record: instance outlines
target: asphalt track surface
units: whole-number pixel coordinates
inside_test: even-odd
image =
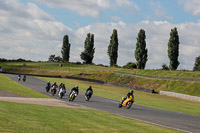
[[[85,101],[84,94],[85,93],[79,92],[79,94],[73,102],[73,103],[85,106],[89,108],[91,108],[103,111],[108,112],[122,116],[123,116],[135,119],[162,126],[179,130],[186,132],[200,133],[200,116],[196,116],[180,113],[169,111],[154,108],[133,104],[133,105],[130,109],[122,108],[118,108],[118,101],[105,98],[93,95],[90,101]],[[52,96],[51,93],[47,93],[45,89],[46,83],[46,82],[39,79],[31,76],[27,76],[27,78],[26,82],[18,81],[17,80],[17,75],[7,74],[5,74],[13,80],[29,88],[39,92],[46,95]],[[64,96],[62,100],[69,102],[67,96]],[[53,98],[60,99],[57,94]],[[68,95],[70,90],[67,90],[67,95]]]

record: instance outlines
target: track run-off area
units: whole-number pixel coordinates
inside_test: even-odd
[[[130,118],[161,126],[170,128],[186,132],[200,133],[200,116],[197,116],[191,115],[175,112],[158,109],[144,106],[135,104],[129,109],[122,108],[118,108],[118,105],[119,101],[114,100],[101,97],[93,95],[89,102],[85,101],[84,94],[83,92],[79,92],[79,94],[73,102],[69,102],[67,97],[65,96],[61,99],[59,98],[57,94],[53,97],[56,99],[62,100],[62,101],[66,102],[66,104],[71,104],[83,106],[87,108],[99,110]],[[27,78],[26,82],[18,82],[17,79],[17,75],[7,74],[6,74],[8,77],[17,82],[29,88],[41,93],[52,97],[51,93],[47,93],[45,89],[46,83],[46,81],[41,80],[37,78],[31,76],[27,76]],[[68,95],[70,90],[67,90],[67,95]]]

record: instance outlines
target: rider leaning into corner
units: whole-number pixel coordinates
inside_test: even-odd
[[[135,97],[133,95],[134,91],[132,89],[131,91],[127,93],[127,94],[124,98],[122,102],[122,103],[128,98],[130,98],[130,96]]]
[[[58,90],[59,92],[62,87],[65,91],[66,89],[65,84],[63,83],[61,83],[58,88],[60,90]]]
[[[76,86],[72,88],[70,94],[69,92],[69,97],[70,95],[74,90],[77,94],[77,96],[79,92],[78,87],[78,85],[76,85]]]
[[[89,91],[91,91],[93,95],[92,85],[91,87],[90,85],[88,89],[87,89],[85,94]]]
[[[47,83],[47,86],[51,86],[51,84],[49,80]]]
[[[54,87],[57,88],[58,87],[55,81],[51,86],[52,87],[56,86]]]

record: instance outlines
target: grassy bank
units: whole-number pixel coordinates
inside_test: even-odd
[[[187,114],[191,114],[200,116],[200,111],[199,113],[200,106],[200,102],[196,102],[173,97],[166,96],[148,93],[143,92],[139,91],[134,91],[135,101],[136,104],[138,104],[151,107],[167,110],[185,113]],[[85,91],[91,84],[94,90],[94,95],[100,96],[113,99],[115,100],[119,100],[121,97],[126,95],[129,90],[130,89],[124,88],[111,86],[82,81],[68,79],[54,78],[45,78],[41,77],[39,78],[46,81],[50,81],[52,83],[56,81],[58,83],[56,84],[65,83],[66,87],[71,89],[73,87],[78,84],[80,91],[85,92]]]
[[[159,132],[166,133],[176,133],[181,132],[170,129],[153,125],[122,117],[108,113],[94,110],[78,109],[64,108],[60,107],[56,107],[37,105],[23,104],[19,103],[5,102],[0,102],[0,132],[13,132],[17,133],[26,132],[33,132],[31,133],[38,132],[72,132],[70,133],[79,132],[85,133],[92,132],[108,132],[106,133],[115,132],[133,132],[137,133],[146,132],[161,133]]]
[[[1,62],[0,65],[1,66],[5,68],[22,68],[31,69],[50,70],[59,70],[69,72],[89,73],[98,72],[112,71],[127,72],[134,74],[147,75],[157,76],[170,77],[196,78],[200,78],[200,72],[198,71],[175,71],[157,70],[151,70],[133,69],[128,69],[112,67],[106,67],[99,65],[92,65],[82,64],[64,63],[59,63],[41,62],[25,62],[27,63],[21,62]],[[60,67],[60,64],[62,64],[62,67]],[[25,64],[27,65],[24,65]]]
[[[37,92],[28,88],[27,88],[20,84],[12,80],[3,74],[0,74],[0,90],[6,91],[12,93],[27,97],[42,98],[50,98],[50,97]]]
[[[39,62],[34,62],[26,63],[26,65],[25,66],[23,62],[11,62],[7,63],[1,63],[0,65],[4,67],[4,71],[11,72],[17,72],[27,74],[36,74],[41,75],[39,74],[48,75],[56,75],[64,77],[67,75],[68,76],[73,76],[100,80],[107,81],[114,83],[119,83],[137,86],[146,88],[153,89],[158,92],[161,90],[179,93],[186,94],[194,96],[200,96],[200,88],[199,90],[200,82],[200,72],[186,71],[175,71],[153,70],[149,70],[129,69],[119,68],[90,65],[84,65],[68,63],[62,63],[63,67],[59,67],[60,63],[51,63],[43,62],[37,63]],[[147,77],[150,75],[151,76],[157,76],[157,78],[152,78]],[[120,72],[128,72],[128,74],[122,73]],[[186,78],[186,80],[183,80],[179,78]],[[164,79],[165,77],[169,77],[168,79]],[[110,72],[112,71],[118,71],[116,72]],[[142,76],[137,76],[139,75],[144,75]]]

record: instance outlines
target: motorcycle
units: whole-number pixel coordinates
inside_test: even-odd
[[[58,94],[61,99],[62,99],[62,98],[66,92],[66,90],[62,88],[61,88]]]
[[[129,98],[126,98],[125,101],[123,96],[121,100],[120,98],[119,107],[119,108],[124,107],[126,107],[128,109],[131,107],[134,102],[134,97],[130,96]]]
[[[77,94],[76,91],[72,91],[72,92],[69,97],[69,101],[73,101],[75,98],[76,96],[77,98]]]
[[[27,81],[26,80],[26,76],[23,77],[23,82]]]
[[[92,91],[90,90],[88,90],[85,94],[85,100],[88,101],[90,100],[88,99],[90,99],[92,95]]]
[[[56,88],[58,87],[54,86],[53,86],[51,90],[51,93],[53,97],[56,93],[57,89]]]
[[[46,92],[49,92],[50,88],[50,86],[48,84],[46,87]]]

